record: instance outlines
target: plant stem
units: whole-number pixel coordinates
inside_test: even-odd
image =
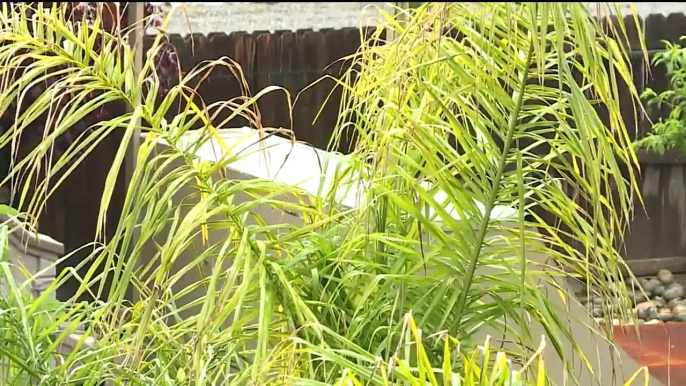
[[[475,247],[470,258],[469,264],[462,288],[456,305],[457,309],[457,317],[450,331],[451,336],[457,336],[461,322],[469,291],[475,272],[485,237],[487,232],[492,210],[494,209],[500,184],[506,165],[507,154],[509,153],[524,99],[524,94],[529,73],[531,60],[534,50],[534,46],[533,41],[530,41],[529,49],[524,64],[525,66],[522,74],[514,108],[510,116],[508,123],[508,129],[496,175],[493,182],[489,197],[485,205],[484,216],[482,220],[477,234]]]

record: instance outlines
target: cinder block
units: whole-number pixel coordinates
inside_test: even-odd
[[[8,238],[8,261],[12,264],[11,271],[17,286],[30,282],[28,290],[35,294],[40,294],[51,285],[56,276],[56,262],[64,253],[63,244],[45,235],[33,233],[25,229],[18,220],[4,216],[0,216],[0,221],[9,225],[10,231]],[[8,292],[7,283],[3,281],[0,285],[1,292],[6,296]],[[54,293],[50,296],[54,298]]]

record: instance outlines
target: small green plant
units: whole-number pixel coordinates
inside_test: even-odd
[[[449,335],[440,338],[443,347],[442,364],[441,368],[431,367],[424,343],[427,339],[420,340],[422,335],[412,315],[406,313],[402,341],[410,342],[397,349],[391,361],[378,363],[376,377],[382,380],[384,385],[389,385],[466,386],[505,386],[546,385],[548,380],[544,358],[544,353],[546,346],[546,340],[544,335],[538,347],[523,365],[517,367],[504,351],[496,350],[490,345],[491,338],[487,337],[483,345],[479,346],[469,354],[461,354],[459,341]],[[649,385],[648,367],[643,366],[629,377],[623,386]],[[354,372],[346,368],[335,386],[349,385],[356,386],[366,384],[355,377]],[[527,379],[523,376],[529,367],[535,368],[535,375]],[[396,367],[399,376],[391,377],[390,369]],[[404,352],[405,356],[400,355]]]
[[[651,62],[651,66],[665,66],[670,87],[667,91],[657,93],[651,88],[646,89],[641,96],[648,106],[655,106],[659,108],[667,105],[671,110],[667,118],[660,118],[654,125],[650,134],[636,142],[636,146],[663,154],[667,150],[674,148],[681,154],[686,154],[686,48],[676,43],[664,41],[666,47],[665,51],[656,54]],[[686,40],[686,35],[679,40]]]

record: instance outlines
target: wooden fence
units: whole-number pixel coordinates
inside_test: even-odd
[[[332,62],[357,50],[360,45],[360,31],[354,27],[349,29],[313,31],[309,30],[289,31],[200,35],[186,37],[172,36],[170,40],[177,50],[183,69],[188,70],[202,61],[227,56],[241,65],[248,85],[253,94],[269,85],[281,85],[294,97],[310,83],[325,74],[338,75],[342,63],[328,67]],[[629,233],[625,237],[625,255],[636,274],[651,274],[663,266],[677,272],[686,272],[686,159],[672,154],[661,156],[639,152],[642,169],[640,185],[645,204],[645,212],[638,208]],[[116,134],[102,142],[99,150],[82,165],[50,202],[47,211],[41,219],[41,231],[65,243],[66,249],[72,251],[93,240],[97,211],[107,168],[102,166],[110,164],[121,137]],[[337,118],[340,90],[328,96],[334,85],[334,80],[326,80],[300,94],[293,111],[293,124],[290,123],[285,94],[276,92],[262,98],[259,103],[263,125],[292,128],[299,140],[307,141],[320,148],[326,147]],[[675,42],[686,33],[686,16],[681,13],[667,16],[652,15],[636,25],[631,17],[625,19],[633,50],[640,49],[636,31],[644,27],[648,51],[652,54],[664,48],[663,40]],[[206,104],[240,95],[238,83],[227,69],[219,69],[198,89]],[[635,84],[640,94],[647,86],[659,92],[669,87],[663,68],[646,68],[642,55],[634,54],[632,58]],[[650,130],[651,122],[668,113],[666,109],[648,108],[648,115],[636,114],[627,97],[621,107],[628,128],[638,127],[631,138],[640,137]],[[122,183],[117,187],[109,218],[118,218],[124,189]],[[84,250],[65,264],[73,267],[86,255]],[[313,122],[322,104],[329,97],[318,121]],[[63,298],[68,296],[72,284],[64,288]]]
[[[182,69],[188,71],[204,61],[228,57],[239,64],[252,95],[271,85],[283,87],[290,95],[293,106],[291,123],[286,92],[275,91],[261,97],[258,102],[263,127],[282,127],[292,129],[299,140],[306,141],[319,148],[325,148],[332,134],[337,119],[341,96],[340,89],[330,92],[335,88],[335,82],[332,78],[321,79],[326,76],[339,77],[344,68],[344,62],[337,60],[358,51],[362,40],[373,34],[374,28],[369,28],[363,31],[357,28],[286,31],[223,34],[215,33],[207,36],[199,34],[183,37],[175,34],[168,40],[176,48]],[[242,95],[236,76],[226,67],[216,66],[208,80],[200,85],[199,92],[206,104],[225,100]],[[242,126],[248,122],[241,118],[229,123],[230,127]],[[151,46],[153,37],[145,39],[145,51]],[[323,80],[301,93],[306,87],[319,79]],[[228,112],[217,117],[219,123],[228,116]]]
[[[639,184],[646,211],[637,206],[629,231],[625,236],[625,246],[624,253],[634,273],[640,275],[654,274],[659,268],[668,268],[675,272],[686,273],[686,159],[671,153],[663,156],[640,151],[641,176]],[[641,49],[635,31],[644,27],[647,48],[652,57],[666,46],[663,41],[678,42],[686,33],[686,15],[680,13],[667,16],[659,15],[650,15],[638,26],[631,20],[626,19],[627,26],[633,30],[631,42],[633,50]],[[641,55],[634,54],[632,61],[634,72],[634,82],[640,94],[648,87],[659,93],[670,88],[665,67],[646,67]],[[622,112],[628,128],[638,126],[637,132],[631,134],[633,138],[640,138],[650,131],[653,122],[668,115],[669,109],[665,107],[659,108],[652,106],[646,108],[647,115],[642,114],[637,117],[633,114],[633,108],[625,101],[622,105]]]

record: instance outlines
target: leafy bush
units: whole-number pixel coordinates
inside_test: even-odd
[[[636,141],[636,146],[663,154],[666,150],[674,148],[681,154],[686,154],[686,49],[678,44],[665,41],[666,50],[655,55],[651,62],[652,66],[664,66],[669,80],[670,89],[657,93],[648,87],[641,96],[646,102],[648,106],[653,106],[659,109],[665,107],[669,108],[670,112],[667,118],[660,118],[653,126],[651,132],[646,136]],[[682,36],[681,40],[686,39]]]
[[[112,382],[147,385],[174,384],[335,384],[339,381],[374,385],[438,379],[439,372],[464,374],[461,382],[473,385],[476,369],[496,368],[490,382],[507,382],[502,354],[482,362],[469,356],[489,329],[519,339],[507,354],[514,364],[528,362],[538,343],[531,326],[542,325],[572,379],[577,375],[562,347],[568,343],[583,357],[568,328],[571,318],[591,317],[571,314],[553,296],[571,300],[555,278],[571,276],[585,280],[611,298],[626,298],[626,289],[615,285],[624,263],[615,247],[615,232],[627,224],[635,176],[622,177],[617,165],[634,160],[619,110],[617,83],[607,75],[615,71],[630,86],[632,77],[618,45],[606,35],[583,3],[447,3],[422,5],[399,21],[389,17],[386,25],[398,38],[385,44],[364,46],[343,78],[344,101],[332,148],[346,135],[355,135],[357,144],[332,178],[334,186],[364,186],[357,207],[341,208],[336,188],[305,200],[302,190],[267,179],[233,180],[219,172],[244,155],[233,153],[221,139],[227,128],[212,120],[221,109],[245,118],[263,137],[290,132],[261,126],[256,100],[279,87],[205,106],[195,95],[194,86],[216,67],[227,67],[245,84],[239,65],[227,59],[205,62],[181,78],[167,93],[150,92],[163,86],[154,65],[163,37],[159,35],[139,75],[133,70],[133,54],[120,33],[70,21],[65,8],[33,10],[32,28],[26,22],[27,7],[3,8],[0,39],[0,64],[5,70],[0,92],[6,102],[47,73],[59,77],[24,109],[18,109],[0,145],[7,148],[43,114],[51,125],[42,142],[17,163],[6,178],[33,216],[76,165],[110,132],[123,131],[123,140],[109,171],[100,209],[101,228],[130,139],[140,130],[146,131],[113,237],[97,247],[83,264],[90,266],[74,299],[59,306],[60,320],[38,330],[28,323],[24,304],[8,304],[5,314],[19,317],[6,331],[34,344],[26,350],[12,349],[8,382],[24,382],[27,377],[55,384]],[[94,124],[53,161],[51,149],[57,138],[91,113],[114,100],[127,105],[129,111]],[[83,340],[95,337],[94,348],[78,350],[54,367],[46,359],[81,325]],[[270,224],[260,217],[258,208],[301,213],[304,224]],[[212,141],[224,149],[213,162],[193,158],[193,150]],[[542,381],[536,361],[520,374],[522,381]],[[6,76],[26,60],[41,71],[24,71],[19,79]],[[85,305],[74,300],[87,291],[109,300]],[[206,269],[207,279],[181,285],[188,272]],[[603,125],[593,103],[607,105],[611,127]],[[507,223],[493,214],[498,205],[514,209]],[[174,264],[184,252],[194,255],[191,263],[179,269]],[[583,207],[566,194],[569,186],[588,202]],[[564,229],[542,218],[540,210],[556,215]],[[191,290],[202,294],[190,304],[182,300]],[[579,85],[571,70],[576,68],[587,75]],[[66,95],[64,104],[54,108],[53,95]],[[140,298],[133,303],[125,297],[133,287]],[[107,286],[100,271],[113,275],[113,285]],[[94,40],[119,51],[94,49]],[[451,363],[445,347],[459,347]],[[596,64],[609,58],[610,73]],[[574,250],[572,242],[583,242],[587,250]],[[168,143],[168,151],[155,150],[160,142]],[[89,103],[80,102],[93,93],[99,95]],[[30,179],[40,169],[46,178]],[[177,196],[185,198],[181,205],[172,204]],[[548,283],[560,291],[546,292]],[[370,44],[382,37],[380,28]],[[177,112],[175,101],[186,102]]]
[[[461,386],[504,386],[545,385],[547,380],[543,358],[545,343],[545,336],[537,349],[522,366],[515,366],[504,351],[495,351],[490,345],[490,337],[472,353],[463,353],[456,339],[442,334],[423,338],[414,318],[408,312],[403,319],[400,342],[406,343],[397,347],[389,360],[376,360],[373,375],[382,385],[397,385],[414,384],[436,386],[442,385]],[[0,283],[7,288],[11,288],[10,297],[0,299],[0,324],[1,338],[4,344],[0,357],[0,374],[7,380],[12,380],[17,384],[30,384],[32,379],[40,379],[43,384],[55,384],[65,380],[55,376],[60,372],[54,370],[57,364],[70,367],[74,370],[77,365],[69,355],[71,350],[62,350],[54,348],[55,337],[41,332],[55,332],[54,324],[64,319],[59,304],[53,301],[36,301],[25,288],[31,278],[27,276],[24,283],[16,282],[10,271],[12,265],[7,261],[8,231],[6,224],[1,224],[0,232]],[[440,341],[443,348],[441,367],[433,367],[423,343],[427,339]],[[347,385],[359,386],[365,384],[364,380],[359,380],[352,368],[345,368],[334,384],[338,386]],[[154,385],[165,384],[181,385],[190,381],[184,370],[180,370],[172,380],[167,377],[166,382],[157,381]],[[630,386],[643,375],[644,384],[648,385],[647,367],[643,367],[627,379],[625,386]],[[94,380],[85,367],[80,371],[73,371],[71,378],[75,381],[81,380],[88,384]],[[83,351],[92,350],[88,341],[71,339]],[[525,377],[527,368],[533,364],[538,364],[535,377]],[[24,294],[19,297],[12,294]]]

